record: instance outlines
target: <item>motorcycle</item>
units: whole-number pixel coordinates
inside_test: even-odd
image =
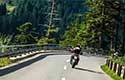
[[[74,55],[72,60],[71,63],[72,68],[76,68],[75,67],[78,63],[78,56]]]

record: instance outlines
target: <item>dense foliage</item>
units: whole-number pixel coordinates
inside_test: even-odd
[[[20,44],[27,44],[36,43],[40,44],[57,43],[61,42],[60,43],[65,46],[71,45],[75,46],[78,42],[79,43],[83,46],[87,46],[97,48],[101,48],[107,50],[116,49],[114,50],[124,51],[125,43],[125,35],[124,37],[125,28],[123,24],[124,20],[123,16],[124,12],[124,8],[122,0],[70,0],[63,0],[65,1],[59,0],[9,0],[3,1],[1,0],[0,5],[0,25],[1,23],[0,31],[1,33],[10,34],[14,35],[13,42]],[[33,27],[28,27],[27,23],[28,24],[29,24]],[[25,28],[30,28],[30,30],[25,30]]]
[[[5,58],[0,58],[0,67],[3,67],[9,65],[11,63],[12,63],[10,59],[7,57],[3,57]]]
[[[12,37],[13,36],[2,34],[0,34],[0,51],[2,52],[4,52],[8,49],[3,47],[6,45],[9,45],[11,43]]]
[[[88,6],[88,13],[87,11],[84,17],[85,19],[86,20],[81,23],[76,25],[75,29],[74,31],[74,27],[72,27],[65,33],[64,38],[64,41],[60,42],[63,44],[67,45],[67,43],[71,43],[73,45],[72,43],[81,43],[81,45],[90,47],[99,48],[97,49],[101,48],[107,50],[115,49],[117,51],[124,51],[124,40],[125,42],[124,29],[125,31],[123,23],[124,21],[123,17],[124,9],[122,0],[121,1],[119,0],[87,0],[86,3]],[[71,34],[73,32],[76,34]],[[67,37],[65,37],[65,36],[69,36]],[[74,24],[76,24],[75,22]]]
[[[56,41],[58,43],[61,38],[61,37],[64,33],[67,28],[67,26],[71,24],[75,19],[79,17],[79,20],[81,16],[80,15],[84,13],[87,9],[84,3],[86,1],[82,0],[77,1],[73,0],[63,0],[65,1],[59,0],[55,0],[54,11],[53,15],[52,16],[52,25],[51,29],[48,27],[50,19],[50,16],[52,8],[53,0],[7,0],[3,1],[1,0],[0,9],[0,23],[1,27],[0,28],[0,32],[6,34],[10,34],[15,35],[15,36],[19,38],[19,35],[16,36],[19,32],[18,33],[17,27],[21,26],[21,25],[26,23],[27,22],[33,23],[32,24],[32,36],[33,36],[38,39],[40,39],[47,36],[48,33],[51,33],[51,37],[53,40],[53,37]]]
[[[37,42],[35,38],[36,37],[33,37],[31,32],[33,31],[32,28],[32,23],[28,23],[28,22],[18,27],[17,28],[18,33],[17,34],[14,39],[14,42],[17,44],[29,44],[36,43]]]

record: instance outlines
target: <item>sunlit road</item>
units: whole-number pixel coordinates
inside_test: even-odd
[[[5,72],[8,74],[4,74],[4,71],[0,70],[0,80],[113,80],[108,76],[100,69],[100,65],[104,63],[105,61],[105,59],[100,57],[88,56],[80,56],[81,59],[79,65],[74,69],[72,69],[69,63],[69,55],[47,55],[43,57],[43,55],[39,54],[33,59],[23,63],[19,65],[21,66],[15,66],[13,70],[13,66],[9,71],[9,68],[7,72],[5,69]],[[50,54],[57,53],[61,53],[59,54],[67,53],[69,52],[61,51],[55,51],[57,52],[53,52]]]

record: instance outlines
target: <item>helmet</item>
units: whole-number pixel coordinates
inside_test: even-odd
[[[81,47],[80,44],[77,44],[76,48],[77,47]]]

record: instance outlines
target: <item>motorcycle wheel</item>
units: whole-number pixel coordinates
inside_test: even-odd
[[[76,62],[72,63],[72,68],[75,68],[76,63],[75,65],[75,63]]]

